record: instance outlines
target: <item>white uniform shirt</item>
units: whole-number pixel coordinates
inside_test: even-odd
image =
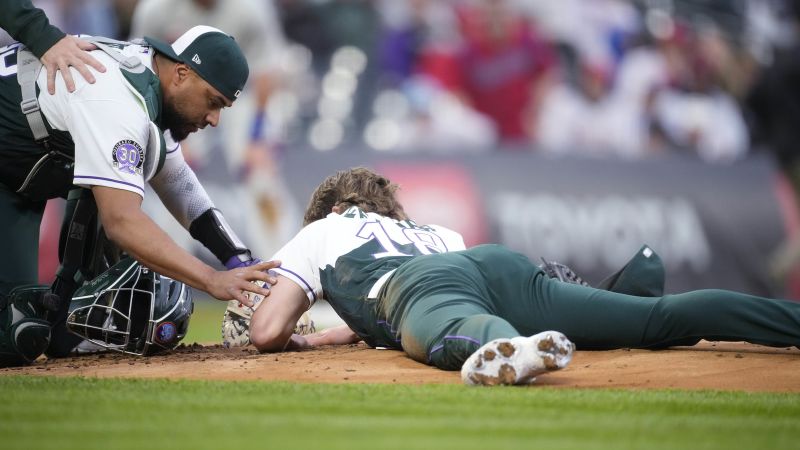
[[[105,73],[93,72],[96,82],[90,85],[72,68],[76,88],[75,92],[68,92],[60,75],[56,77],[56,93],[50,96],[46,88],[46,73],[43,69],[37,81],[41,91],[39,97],[40,107],[45,118],[54,129],[69,132],[75,144],[74,184],[86,187],[98,185],[127,190],[144,197],[144,179],[142,168],[150,132],[150,121],[144,104],[128,84],[115,60],[101,50],[91,52],[107,69]],[[138,56],[149,69],[152,63],[152,51],[147,47],[132,45],[124,48],[122,54]],[[178,150],[179,145],[166,133],[168,157],[182,157]]]
[[[305,227],[272,258],[283,262],[279,268],[274,269],[277,273],[290,279],[303,289],[309,300],[310,305],[320,298],[324,298],[323,287],[320,278],[320,271],[328,266],[335,268],[339,258],[357,251],[370,243],[376,243],[384,251],[364,255],[364,264],[381,258],[411,256],[454,251],[466,249],[463,238],[459,233],[438,225],[418,225],[411,221],[400,221],[372,213],[365,213],[356,207],[352,207],[340,215],[332,213],[325,218],[312,223]],[[388,277],[388,273],[375,284],[382,284]]]

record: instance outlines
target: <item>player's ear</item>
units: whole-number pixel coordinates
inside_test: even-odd
[[[175,72],[174,78],[176,83],[179,84],[185,81],[190,77],[191,73],[191,69],[185,64],[181,63],[177,63],[174,68]]]

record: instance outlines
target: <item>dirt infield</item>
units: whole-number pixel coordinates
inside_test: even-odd
[[[53,360],[40,359],[29,367],[0,369],[0,376],[18,374],[66,376],[230,380],[276,380],[319,383],[460,383],[459,373],[442,371],[414,362],[399,351],[371,349],[362,344],[337,347],[324,347],[308,351],[277,354],[259,354],[252,348],[225,349],[220,346],[192,344],[180,347],[170,354],[144,358],[108,353]],[[800,351],[796,349],[776,349],[741,343],[720,343],[702,342],[698,346],[658,351],[632,350],[577,352],[570,366],[562,371],[540,376],[536,384],[555,387],[652,389],[657,388],[709,389],[753,391],[800,392]]]

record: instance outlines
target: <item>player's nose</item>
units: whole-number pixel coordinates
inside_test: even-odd
[[[215,127],[218,125],[221,113],[219,109],[215,109],[217,110],[213,110],[206,115],[205,119],[207,124],[211,125],[211,126]]]

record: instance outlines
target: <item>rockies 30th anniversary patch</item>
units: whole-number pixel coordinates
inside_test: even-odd
[[[114,147],[112,152],[113,166],[122,172],[132,174],[142,174],[142,168],[144,160],[144,152],[141,146],[136,142],[132,140],[120,140]]]

